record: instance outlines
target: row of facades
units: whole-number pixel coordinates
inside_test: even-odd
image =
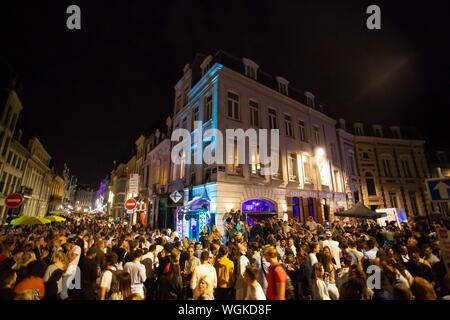
[[[221,228],[223,215],[233,209],[239,209],[249,215],[283,214],[303,220],[311,216],[320,222],[332,219],[334,213],[348,208],[359,201],[373,209],[394,207],[405,209],[409,217],[422,217],[440,209],[432,205],[424,181],[431,176],[424,149],[425,143],[413,129],[394,126],[366,125],[362,123],[346,124],[343,119],[335,120],[325,114],[323,105],[312,93],[296,90],[284,77],[268,75],[249,59],[240,59],[220,50],[213,56],[197,55],[192,64],[185,65],[182,78],[176,83],[173,115],[167,119],[165,128],[148,136],[140,135],[135,144],[135,153],[128,162],[117,165],[111,175],[107,200],[109,213],[117,217],[125,214],[124,203],[128,198],[138,199],[138,214],[133,217],[158,228],[173,227],[181,234],[191,236],[205,224],[215,224]],[[202,133],[214,128],[223,132],[227,129],[280,129],[280,171],[270,176],[262,176],[258,153],[246,164],[233,163],[224,165],[193,165],[186,164],[176,165],[171,162],[171,149],[175,143],[170,140],[172,130],[184,128],[195,134],[194,121],[202,121]],[[177,189],[184,197],[178,204],[169,199],[169,195]],[[206,133],[202,140],[203,147],[212,143],[215,139]]]
[[[42,144],[37,138],[30,139],[26,145],[21,144],[22,136],[21,130],[16,130],[16,125],[23,106],[16,92],[10,89],[2,89],[0,96],[0,147],[0,222],[6,221],[7,217],[22,215],[44,216],[50,212],[58,210],[63,203],[69,203],[74,196],[74,190],[73,177],[69,177],[67,167],[59,176],[50,165],[51,157]],[[5,205],[5,200],[7,196],[14,193],[22,193],[25,201],[21,207],[14,209],[8,209]]]

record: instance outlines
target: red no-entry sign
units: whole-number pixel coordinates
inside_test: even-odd
[[[6,197],[5,202],[5,206],[8,208],[15,208],[20,206],[23,202],[23,196],[20,194],[14,193],[16,194],[11,194]]]
[[[128,210],[134,210],[136,208],[137,204],[136,200],[134,199],[128,199],[125,203],[125,208]]]

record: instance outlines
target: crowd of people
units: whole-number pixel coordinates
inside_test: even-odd
[[[91,217],[87,215],[68,218],[65,222],[30,226],[3,226],[0,230],[0,300],[186,300],[414,300],[450,299],[450,279],[440,255],[438,238],[433,230],[419,232],[413,224],[379,226],[373,221],[335,221],[321,225],[311,218],[304,223],[294,219],[283,220],[276,217],[253,222],[251,227],[239,212],[232,212],[225,215],[223,235],[216,226],[202,229],[198,240],[180,236],[170,230],[151,230],[139,224],[131,226],[123,221],[116,223],[105,218]]]

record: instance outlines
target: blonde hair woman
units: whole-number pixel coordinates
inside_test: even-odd
[[[53,255],[52,264],[48,266],[45,273],[43,279],[45,283],[50,282],[47,287],[46,298],[51,299],[58,299],[62,291],[62,277],[68,267],[69,261],[66,255],[63,252],[59,251]]]
[[[213,289],[211,282],[207,276],[202,276],[204,277],[199,278],[198,283],[194,291],[193,296],[194,300],[214,300]]]

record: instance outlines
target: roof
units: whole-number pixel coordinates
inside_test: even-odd
[[[346,124],[346,131],[356,136],[355,126],[354,125],[359,123],[363,125],[363,130],[364,136],[369,137],[378,137],[375,131],[374,125],[375,126],[381,127],[382,131],[382,138],[399,139],[392,133],[391,127],[399,127],[400,131],[401,140],[424,140],[421,134],[417,128],[412,126],[404,126],[372,124],[365,123],[361,122],[355,122]]]
[[[387,215],[385,214],[387,213],[382,213],[376,212],[370,209],[365,206],[360,202],[357,202],[351,209],[341,212],[339,212],[335,213],[335,216],[339,216],[356,218],[363,219],[375,219],[380,218]]]
[[[223,50],[218,50],[211,61],[211,66],[215,63],[219,63],[234,71],[245,75],[245,65],[241,59]],[[259,67],[257,71],[257,79],[256,81],[274,90],[278,91],[278,83],[277,76],[274,76],[266,72]],[[192,84],[197,83],[201,78],[201,70],[200,66],[207,56],[198,52],[195,57],[191,66],[192,74]],[[307,106],[307,99],[304,91],[294,87],[289,82],[288,89],[288,96],[293,99]],[[326,106],[315,97],[315,109],[323,113]]]

